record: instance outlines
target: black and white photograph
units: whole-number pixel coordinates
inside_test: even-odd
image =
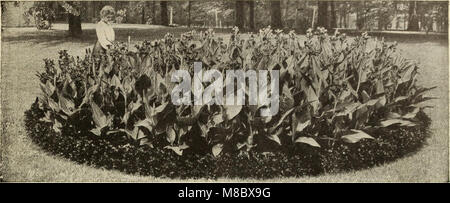
[[[1,1],[0,182],[53,183],[105,182],[188,183],[449,183],[449,72],[448,15],[449,1],[383,1],[265,0],[119,1]],[[254,188],[210,190],[191,190],[187,187],[174,191],[178,198],[202,198],[207,200],[216,195],[236,198],[240,195],[265,198],[276,194],[268,188]]]

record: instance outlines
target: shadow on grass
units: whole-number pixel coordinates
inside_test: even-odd
[[[83,30],[83,34],[77,38],[69,36],[67,30],[46,30],[42,31],[36,30],[31,30],[23,31],[19,29],[15,29],[13,30],[6,30],[2,32],[2,42],[11,43],[11,44],[25,42],[35,45],[36,44],[43,45],[47,47],[56,46],[66,43],[79,43],[94,44],[97,39],[97,37],[94,29]],[[177,37],[181,34],[193,30],[206,30],[206,28],[190,28],[180,27],[176,28],[168,27],[162,28],[143,29],[133,28],[115,28],[116,41],[120,41],[124,42],[128,41],[128,37],[130,36],[132,42],[148,40],[154,40],[163,38],[168,33],[170,33]],[[225,33],[230,32],[230,29],[215,29],[215,33]]]
[[[422,33],[416,34],[418,33],[395,33],[375,32],[371,32],[370,31],[369,36],[380,39],[381,40],[383,37],[385,41],[389,42],[393,42],[395,41],[399,43],[417,44],[424,43],[437,43],[442,46],[448,46],[448,34],[446,33],[434,33],[428,34]],[[341,33],[343,33],[347,34],[349,36],[360,36],[362,32],[361,31],[355,32],[345,32],[345,31]]]

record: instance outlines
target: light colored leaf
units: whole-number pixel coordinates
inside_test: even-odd
[[[92,129],[89,131],[98,136],[102,135],[101,134],[101,129],[99,128],[96,128]]]
[[[106,127],[108,125],[106,116],[105,115],[98,105],[93,102],[91,102],[92,115],[94,122],[99,129]]]
[[[111,77],[111,81],[110,85],[114,87],[116,87],[122,89],[123,89],[122,85],[119,78],[115,75],[113,75],[112,79]]]
[[[367,103],[370,99],[370,97],[368,93],[364,90],[361,92],[363,103]]]
[[[167,130],[166,131],[167,136],[166,138],[169,143],[172,144],[175,142],[176,138],[176,136],[177,136],[175,131],[173,127],[172,126],[168,126]]]
[[[62,124],[57,120],[55,118],[53,126],[53,130],[57,133],[61,133]]]
[[[378,102],[375,104],[375,108],[378,109],[386,105],[386,98],[385,96],[381,96],[383,97],[379,98]]]
[[[59,94],[58,96],[59,100],[59,105],[62,111],[68,115],[70,116],[74,113],[75,107],[75,105],[73,101],[64,97],[63,96]]]
[[[376,92],[377,96],[379,94],[381,94],[385,92],[383,82],[382,80],[377,80],[376,83]]]
[[[316,140],[310,137],[300,137],[296,139],[295,142],[296,143],[304,143],[314,147],[320,147],[320,146],[316,141]]]
[[[396,119],[401,117],[401,115],[397,113],[393,112],[388,112],[387,116],[385,116],[389,119]]]
[[[302,122],[298,122],[296,128],[295,127],[295,132],[301,132],[307,127],[311,124],[311,120],[306,120],[308,121],[301,123]]]
[[[352,133],[347,135],[345,135],[340,138],[344,139],[342,140],[348,143],[354,143],[358,142],[362,139],[374,139],[374,138],[363,131],[359,130],[351,129]]]
[[[152,132],[155,126],[155,125],[151,119],[146,118],[146,119],[138,121],[134,126],[137,127],[142,127],[146,128],[151,132]]]
[[[311,86],[308,89],[307,93],[306,91],[307,100],[313,107],[314,112],[316,112],[317,108],[318,108],[319,102],[318,97]]]
[[[280,128],[274,133],[272,133],[268,135],[268,138],[273,141],[280,145],[281,145],[281,140],[280,142],[279,136],[283,130],[284,129]]]
[[[216,125],[219,124],[223,122],[223,116],[220,112],[219,114],[215,114],[212,119],[215,125],[216,123]]]
[[[92,86],[87,90],[87,91],[84,96],[82,103],[81,102],[80,107],[83,106],[83,105],[88,103],[91,97],[97,90],[99,86],[100,85],[96,84]]]
[[[47,81],[45,85],[41,83],[40,82],[40,86],[43,93],[44,92],[47,97],[49,97],[54,93],[55,89],[55,87],[49,82],[51,81]]]
[[[225,112],[224,110],[224,112],[226,116],[227,120],[231,120],[236,116],[237,116],[242,109],[242,105],[224,105]]]
[[[48,98],[48,104],[51,109],[55,112],[59,112],[60,111],[59,104],[55,102],[52,98]]]
[[[272,127],[270,131],[272,132],[281,125],[284,121],[294,110],[294,108],[291,108],[291,109],[285,112],[281,117],[275,126]]]
[[[408,97],[404,96],[400,96],[394,99],[394,103],[395,103],[406,100]]]
[[[142,145],[146,145],[150,147],[150,148],[154,148],[153,143],[147,138],[143,138],[139,140],[139,143],[142,147]]]
[[[371,99],[364,103],[364,105],[368,106],[371,107],[369,106],[374,106],[375,105],[379,102],[380,98],[376,98],[378,99]]]
[[[168,149],[170,149],[174,151],[177,155],[182,156],[183,152],[184,151],[177,146],[167,146],[163,148]]]
[[[145,133],[138,127],[135,127],[132,133],[132,138],[135,140],[139,140],[146,137]]]
[[[215,157],[216,157],[222,152],[223,148],[223,144],[220,143],[215,145],[212,147],[212,153],[214,156]]]
[[[402,116],[402,118],[407,119],[411,119],[415,118],[417,114],[420,110],[420,109],[421,108],[417,107],[413,109],[413,111],[406,114]]]
[[[163,102],[162,104],[155,108],[155,113],[160,113],[164,111],[168,104],[168,102]]]
[[[390,119],[382,121],[380,123],[382,127],[386,127],[396,124],[400,124],[400,126],[415,126],[416,124],[410,121],[401,119]]]
[[[182,143],[184,144],[177,146],[180,148],[178,149],[184,150],[189,148],[190,146],[185,143]]]
[[[198,125],[201,131],[201,134],[200,135],[204,138],[206,138],[209,131],[209,129],[208,125],[203,124],[199,122],[197,122]]]
[[[285,84],[284,86],[283,84],[283,89],[282,91],[284,92],[282,92],[285,97],[286,110],[288,108],[292,108],[294,105],[294,99],[290,89],[289,89],[287,84]]]

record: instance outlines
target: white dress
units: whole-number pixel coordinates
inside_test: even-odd
[[[99,21],[96,26],[96,32],[98,40],[98,42],[101,46],[102,48],[107,49],[108,47],[108,45],[112,45],[112,43],[115,39],[115,34],[113,29],[111,25],[102,21]]]

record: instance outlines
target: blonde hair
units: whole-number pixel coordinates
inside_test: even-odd
[[[100,17],[103,18],[104,18],[109,15],[111,14],[114,15],[115,13],[115,11],[113,7],[108,5],[106,6],[105,6],[101,9],[100,13]]]

